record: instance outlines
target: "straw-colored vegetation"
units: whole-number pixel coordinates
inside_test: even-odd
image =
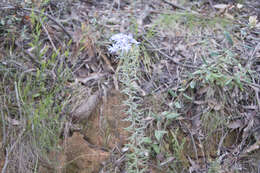
[[[259,2],[255,0],[227,2],[223,0],[211,1],[170,0],[132,1],[127,0],[57,1],[16,1],[0,2],[0,106],[1,113],[0,124],[0,169],[2,173],[61,172],[78,172],[82,173],[99,172],[157,173],[162,172],[259,172],[260,121],[259,72],[260,43]]]

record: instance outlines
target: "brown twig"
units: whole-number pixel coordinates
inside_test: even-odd
[[[198,157],[198,153],[195,141],[193,137],[193,135],[189,128],[187,127],[185,123],[182,124],[187,131],[188,131],[191,138],[192,143],[195,154],[196,160],[198,161],[199,160]]]
[[[5,146],[6,144],[6,135],[7,137],[6,130],[6,124],[3,110],[3,106],[1,105],[0,104],[1,111],[2,125],[3,123],[2,129],[3,137],[2,142],[2,146]],[[0,148],[1,150],[1,145]]]
[[[40,11],[34,9],[28,8],[23,8],[23,10],[28,11],[34,12],[40,14],[41,14],[47,17],[60,27],[71,40],[72,38],[72,37],[70,33],[64,28],[62,24],[55,19],[50,15]]]
[[[170,2],[166,0],[162,0],[163,2],[173,7],[174,8],[180,9],[183,10],[196,14],[199,14],[197,12],[186,8],[177,4]]]
[[[24,128],[17,138],[15,142],[11,145],[10,149],[8,151],[8,148],[6,148],[6,154],[4,166],[3,165],[2,172],[0,173],[6,173],[6,171],[9,161],[9,157],[10,153],[14,150],[15,146],[17,145],[19,141],[22,137],[25,131],[25,128]]]
[[[29,51],[25,50],[24,49],[16,39],[15,44],[19,49],[21,49],[22,52],[29,57],[29,62],[31,59],[31,63],[32,61],[36,66],[36,67],[40,68],[41,67],[41,63],[33,57],[33,56]],[[28,60],[26,57],[27,56],[22,56],[22,58],[24,58]]]
[[[199,67],[190,65],[183,64],[179,62],[178,63],[175,59],[174,61],[174,58],[168,55],[162,51],[160,50],[155,50],[158,52],[162,55],[169,59],[174,63],[177,65],[184,67],[196,69],[201,69]],[[144,37],[142,38],[148,43],[155,49],[156,47],[153,43],[149,41]]]
[[[254,57],[255,53],[260,49],[260,41],[256,46],[249,58],[247,63],[246,67],[250,68],[252,65],[255,58]]]
[[[47,29],[43,23],[41,19],[40,22],[47,35],[48,38],[52,46],[55,51],[55,53],[58,53],[57,49],[53,42],[51,37]]]

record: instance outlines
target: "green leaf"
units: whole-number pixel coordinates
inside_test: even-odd
[[[178,89],[178,91],[182,92],[186,90],[185,88],[182,88]]]
[[[204,64],[208,65],[208,63],[205,57],[203,55],[202,58]]]
[[[168,119],[174,119],[180,116],[178,113],[175,113],[173,112],[166,115],[167,120]]]
[[[164,135],[165,134],[167,134],[167,131],[163,131],[157,130],[155,132],[155,136],[158,141],[160,141]]]
[[[159,154],[160,153],[160,149],[158,145],[157,144],[153,144],[152,147],[156,154]]]
[[[231,83],[233,79],[232,78],[228,80],[227,80],[224,85],[226,86],[230,84]]]
[[[233,45],[233,41],[231,37],[229,32],[225,31],[224,34],[228,42],[232,47]]]
[[[194,100],[192,98],[184,93],[183,92],[183,96],[187,99],[190,100]]]
[[[162,111],[162,116],[167,118],[168,119],[174,119],[178,117],[179,116],[181,115],[177,114],[179,113],[173,112],[164,111],[163,113]]]
[[[168,93],[173,97],[176,97],[178,95],[171,89],[169,91],[168,89]]]
[[[31,97],[36,98],[40,96],[40,93],[37,93],[35,94]]]
[[[179,109],[182,107],[180,103],[179,102],[175,102],[175,107]]]
[[[148,137],[144,137],[142,140],[143,143],[147,144],[151,144],[152,142],[152,140]]]
[[[195,75],[203,73],[203,71],[202,70],[198,70],[194,72],[191,74]]]

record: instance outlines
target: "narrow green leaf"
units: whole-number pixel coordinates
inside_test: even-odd
[[[158,141],[160,141],[164,135],[165,134],[167,134],[167,131],[156,130],[155,132],[155,136]]]
[[[231,37],[229,32],[225,31],[224,34],[228,42],[232,47],[233,45],[233,41]]]
[[[179,109],[182,107],[180,103],[179,102],[175,102],[175,107]]]
[[[166,115],[167,120],[168,119],[174,119],[180,116],[178,113],[173,112]]]
[[[153,144],[152,147],[156,154],[159,154],[160,153],[160,149],[158,145],[157,144]]]
[[[192,98],[184,93],[183,92],[183,96],[187,99],[190,100],[194,100]]]

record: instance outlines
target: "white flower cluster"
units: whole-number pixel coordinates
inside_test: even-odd
[[[138,45],[140,43],[138,42],[134,39],[132,35],[128,35],[120,33],[118,34],[113,35],[110,39],[113,43],[108,49],[110,53],[115,53],[120,51],[124,52],[128,52],[130,49],[133,43],[134,44]]]

